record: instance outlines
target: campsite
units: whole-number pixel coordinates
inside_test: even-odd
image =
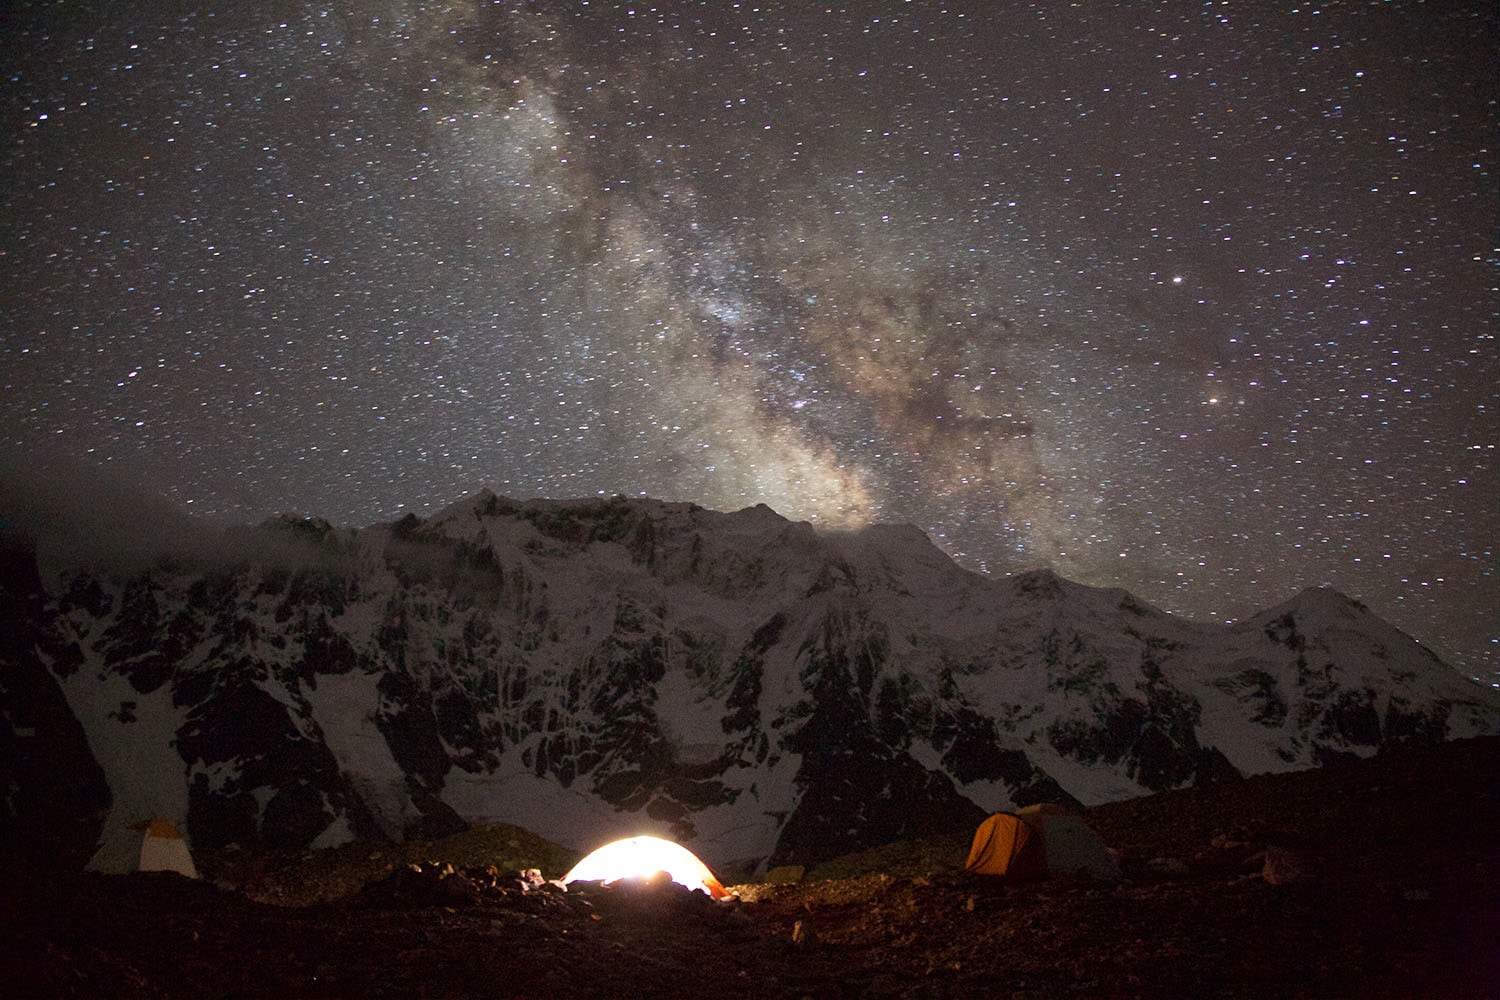
[[[736,898],[724,903],[663,880],[554,885],[579,856],[511,828],[476,829],[435,844],[365,845],[282,856],[227,852],[195,858],[201,879],[166,871],[113,875],[52,870],[30,859],[6,858],[0,897],[0,955],[9,997],[389,997],[970,997],[1495,997],[1500,979],[1500,800],[1500,737],[1394,749],[1375,758],[1333,763],[1319,770],[1251,778],[1095,807],[1079,817],[1110,850],[1119,879],[1074,871],[1011,879],[964,872],[978,840],[974,829],[900,842],[822,865],[796,881],[725,883]]]

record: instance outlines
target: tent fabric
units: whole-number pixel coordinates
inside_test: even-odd
[[[1052,873],[1083,874],[1102,879],[1118,879],[1122,876],[1118,865],[1096,833],[1078,816],[1061,806],[1046,804],[1023,808],[1014,813],[995,813],[982,822],[976,831],[965,868],[969,873],[993,875],[1015,880],[1043,877]]]
[[[1095,832],[1077,815],[1062,809],[1031,814],[1023,809],[1020,814],[1028,823],[1035,822],[1033,815],[1041,820],[1047,871],[1082,874],[1101,879],[1114,880],[1123,877],[1118,864]]]
[[[984,820],[976,831],[966,865],[966,871],[981,874],[1003,875],[1015,879],[1038,877],[1045,873],[1045,851],[1041,839],[1032,826],[1016,815],[1008,813],[996,813]]]
[[[141,871],[173,871],[195,880],[199,875],[187,844],[172,822],[157,818],[124,826],[119,826],[107,832],[95,854],[87,866],[87,870],[113,874],[125,874]]]
[[[607,885],[628,878],[648,878],[663,871],[675,882],[688,888],[703,891],[717,900],[732,896],[711,871],[691,850],[670,841],[650,836],[638,836],[612,842],[597,849],[578,862],[563,879],[564,884],[576,881],[598,881]]]

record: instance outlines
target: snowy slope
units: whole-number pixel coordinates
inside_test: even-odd
[[[266,554],[207,565],[166,564],[125,579],[71,573],[46,596],[50,623],[67,652],[53,668],[108,778],[118,812],[178,813],[197,843],[327,844],[358,837],[430,837],[482,820],[509,820],[579,849],[611,836],[650,831],[682,840],[717,864],[820,857],[1044,799],[1092,803],[1238,774],[1304,768],[1400,740],[1444,740],[1500,729],[1500,699],[1439,663],[1427,650],[1338,593],[1316,589],[1233,627],[1175,620],[1122,592],[1083,587],[1042,571],[996,580],[962,571],[910,526],[821,535],[762,506],[728,514],[647,500],[513,501],[483,493],[432,517],[352,531],[287,518],[255,530],[225,550]]]

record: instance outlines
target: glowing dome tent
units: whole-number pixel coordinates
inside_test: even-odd
[[[650,836],[637,836],[612,842],[597,849],[578,862],[562,880],[565,884],[577,881],[599,881],[607,885],[627,878],[648,878],[660,872],[666,873],[672,881],[691,889],[701,890],[718,900],[731,895],[702,861],[688,849],[670,841]]]

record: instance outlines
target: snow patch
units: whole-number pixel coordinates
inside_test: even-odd
[[[187,765],[176,749],[176,733],[186,720],[188,710],[175,706],[169,684],[147,694],[139,693],[124,676],[104,672],[95,667],[82,669],[59,681],[64,695],[84,730],[94,757],[102,767],[113,799],[105,830],[151,818],[164,818],[185,829],[188,809]]]
[[[304,686],[303,693],[311,709],[312,719],[322,731],[324,742],[349,780],[351,787],[365,802],[383,833],[394,840],[401,839],[406,823],[419,815],[408,794],[406,775],[392,754],[384,736],[373,721],[379,706],[378,676],[353,671],[343,674],[318,674],[315,686]]]

